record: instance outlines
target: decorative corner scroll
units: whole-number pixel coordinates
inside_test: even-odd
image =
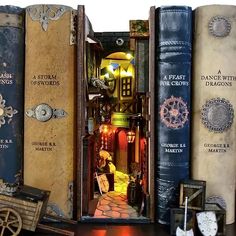
[[[10,106],[7,107],[5,104],[6,102],[6,100],[4,100],[2,94],[0,94],[0,129],[5,123],[6,125],[6,119],[8,120],[7,123],[9,124],[11,122],[13,115],[14,115],[19,112]]]
[[[33,107],[34,108],[29,109],[26,111],[26,115],[29,117],[34,118],[39,121],[41,122],[45,122],[53,118],[55,119],[58,118],[62,118],[66,116],[68,114],[62,109],[57,109],[53,108],[47,104],[43,103],[38,105]]]
[[[48,25],[50,20],[55,21],[59,19],[66,11],[71,10],[71,8],[66,6],[56,5],[32,5],[34,6],[29,6],[27,9],[27,11],[29,15],[33,21],[39,21],[44,31],[47,31]]]

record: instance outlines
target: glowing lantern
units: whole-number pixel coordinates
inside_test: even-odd
[[[131,131],[128,131],[127,134],[127,139],[128,143],[133,143],[135,139],[135,132]]]

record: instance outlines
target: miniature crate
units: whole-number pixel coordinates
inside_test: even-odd
[[[170,235],[176,235],[176,231],[177,227],[180,227],[182,229],[184,229],[184,217],[185,209],[181,208],[171,208],[170,211],[171,216],[170,217]],[[188,208],[187,213],[187,222],[186,229],[188,230],[193,229],[194,233],[195,232],[195,228],[196,222],[195,211],[193,210],[189,210]]]
[[[218,228],[217,236],[227,235],[226,234],[226,210],[218,204],[216,203],[206,203],[205,206],[205,211],[214,211],[216,215]]]
[[[188,197],[188,209],[199,210],[204,210],[205,205],[206,187],[206,182],[201,180],[186,180],[180,183],[180,191],[179,206],[180,208],[184,208],[185,206],[185,198]]]

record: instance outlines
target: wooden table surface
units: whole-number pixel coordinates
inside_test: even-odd
[[[59,224],[57,223],[55,226],[74,232],[76,236],[170,236],[169,229],[162,225],[158,224],[134,224],[130,225],[118,224],[111,224],[79,223],[75,225]],[[37,229],[36,232],[22,231],[21,236],[41,236],[45,235],[52,236],[57,236],[60,234],[56,234],[42,230]],[[236,223],[226,226],[226,236],[236,236]]]

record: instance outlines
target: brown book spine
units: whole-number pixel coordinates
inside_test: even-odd
[[[26,50],[25,55],[26,59],[25,66],[25,132],[24,137],[25,141],[24,150],[24,180],[25,184],[51,191],[48,207],[49,213],[53,213],[61,217],[71,218],[74,210],[73,193],[74,195],[75,147],[75,99],[76,67],[75,24],[75,13],[73,9],[69,7],[58,5],[34,5],[26,8]]]

